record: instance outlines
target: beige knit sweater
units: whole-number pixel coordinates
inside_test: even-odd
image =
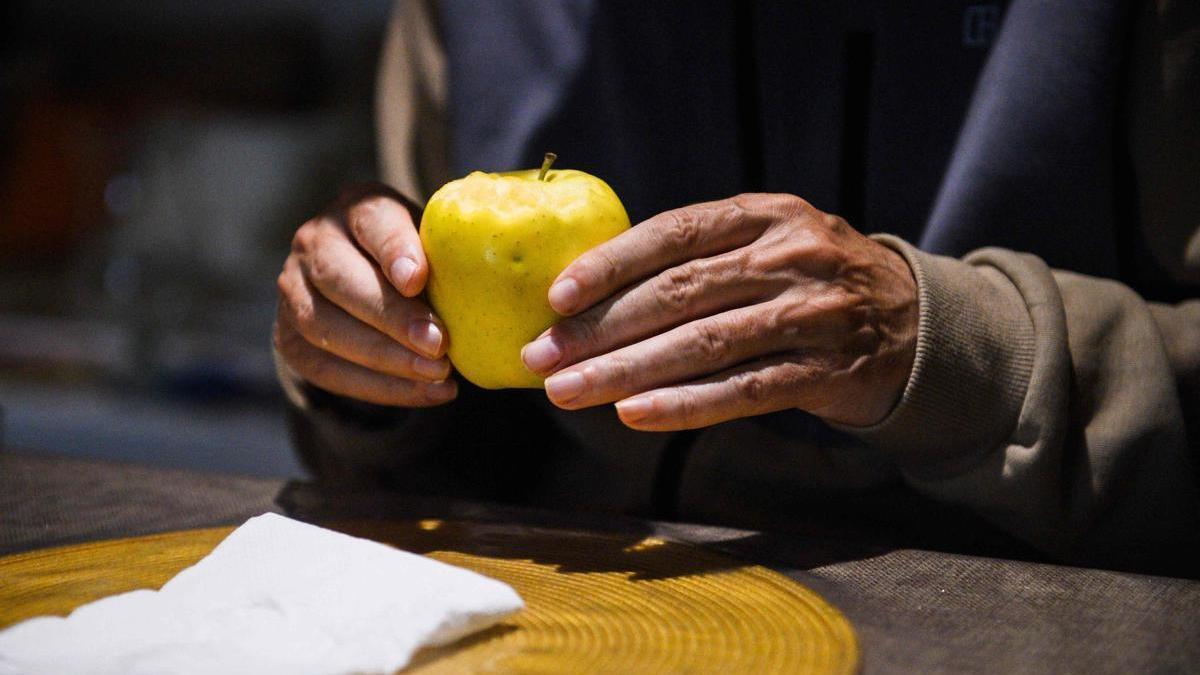
[[[771,527],[821,511],[870,502],[881,522],[900,517],[875,497],[896,486],[971,511],[1056,558],[1092,564],[1200,571],[1184,553],[1200,534],[1200,300],[1170,306],[1148,303],[1120,283],[1050,269],[1037,258],[1010,250],[984,249],[959,260],[922,253],[899,239],[881,235],[876,239],[904,254],[919,285],[920,321],[916,363],[900,404],[877,426],[808,436],[782,431],[772,420],[750,419],[719,425],[690,436],[667,514],[678,519]],[[315,472],[329,481],[366,481],[406,490],[442,492],[560,507],[654,513],[662,452],[677,435],[635,433],[620,425],[610,407],[572,413],[557,410],[538,392],[481,392],[464,389],[459,401],[439,409],[397,412],[359,406],[298,386],[283,366],[283,381],[295,405],[296,443]],[[1142,69],[1168,68],[1180,75],[1157,89],[1140,80],[1139,111],[1131,132],[1140,182],[1145,184],[1140,235],[1181,286],[1200,282],[1200,86],[1200,44],[1194,28],[1190,40],[1153,39],[1141,46]],[[446,68],[426,4],[400,2],[387,40],[379,81],[380,142],[386,179],[409,195],[425,195],[447,178],[443,151]],[[1174,125],[1175,139],[1163,143],[1163,125]]]

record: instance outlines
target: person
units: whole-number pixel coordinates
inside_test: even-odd
[[[937,531],[966,509],[1056,561],[1195,575],[1200,535],[1200,293],[1200,10],[1186,3],[1071,3],[1048,0],[926,8],[890,3],[768,3],[412,2],[397,4],[378,77],[381,156],[388,183],[348,188],[327,212],[300,226],[280,276],[275,342],[298,450],[318,478],[326,482],[757,527],[786,527],[816,514]],[[482,391],[453,378],[445,353],[451,339],[420,295],[430,272],[417,235],[419,199],[456,174],[532,165],[545,149],[610,181],[639,225],[571,262],[550,289],[549,302],[564,320],[521,352],[528,368],[547,377],[545,390]]]

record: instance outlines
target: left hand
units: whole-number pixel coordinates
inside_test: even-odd
[[[546,376],[547,397],[560,408],[575,409],[615,402],[621,420],[633,429],[662,431],[694,428],[795,407],[836,423],[862,427],[883,420],[902,394],[914,361],[918,317],[916,284],[907,262],[897,252],[858,233],[843,220],[790,195],[746,194],[724,200],[694,205],[662,213],[581,255],[558,276],[549,293],[550,305],[567,317],[522,350],[523,361],[532,371]]]

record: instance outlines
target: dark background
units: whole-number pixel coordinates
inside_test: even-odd
[[[269,349],[275,285],[291,232],[327,201],[344,181],[374,176],[373,88],[378,51],[390,7],[390,0],[210,0],[182,3],[34,0],[0,4],[0,403],[3,413],[1,448],[90,455],[264,475],[293,476],[302,473],[288,445]]]

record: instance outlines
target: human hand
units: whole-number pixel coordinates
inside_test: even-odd
[[[417,297],[428,278],[428,267],[414,222],[420,211],[393,190],[377,183],[348,188],[326,212],[302,225],[294,235],[291,251],[278,278],[279,303],[274,332],[275,349],[300,377],[327,391],[382,405],[417,407],[437,405],[453,400],[457,392],[445,354],[447,343],[443,326],[429,307]]]
[[[560,408],[576,409],[614,402],[624,424],[640,430],[673,430],[699,427],[795,407],[833,422],[862,427],[883,420],[902,394],[914,361],[918,314],[916,284],[907,262],[897,252],[856,232],[843,219],[822,212],[792,195],[746,194],[724,200],[694,205],[660,214],[579,256],[557,278],[549,293],[549,302],[558,313],[569,316],[523,349],[522,358],[529,369],[546,376],[547,397]]]

